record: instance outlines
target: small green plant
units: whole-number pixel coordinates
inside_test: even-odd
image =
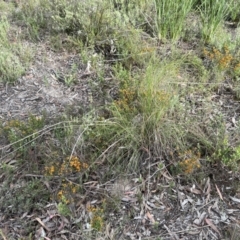
[[[15,184],[13,179],[12,178],[11,185],[12,183],[12,187],[10,190],[8,185],[3,184],[2,188],[0,190],[1,195],[0,199],[1,203],[1,208],[4,208],[5,214],[8,215],[8,214],[13,215],[18,214],[22,214],[29,211],[34,207],[35,209],[39,209],[43,206],[40,204],[45,204],[50,199],[50,195],[49,193],[39,180],[31,180],[24,183],[19,178],[18,181],[22,185]],[[39,204],[35,204],[37,200]]]
[[[226,166],[230,167],[235,170],[238,170],[240,166],[239,167],[240,155],[240,148],[239,146],[232,149],[229,147],[227,147],[223,149],[219,149],[217,153],[215,154],[218,159]]]
[[[103,208],[93,207],[94,206],[89,206],[88,209],[89,214],[90,212],[91,222],[90,220],[91,227],[97,231],[99,231],[99,232],[103,230],[104,222],[104,215],[103,217],[104,210]]]
[[[38,136],[38,131],[42,129],[44,125],[45,119],[41,115],[41,117],[30,115],[28,121],[15,120],[11,120],[7,122],[6,123],[3,127],[3,130],[5,133],[9,142],[12,144],[15,149],[19,150],[23,150],[25,145],[29,143],[34,143],[34,139]]]
[[[64,216],[69,216],[70,214],[69,204],[75,204],[75,196],[76,194],[79,190],[79,185],[72,182],[63,180],[60,188],[57,193],[58,209],[59,213]],[[51,168],[46,169],[51,171]],[[51,175],[55,172],[50,172]],[[64,175],[59,174],[60,177]],[[71,166],[68,167],[71,168]],[[78,164],[77,166],[79,166]]]
[[[58,203],[57,208],[60,215],[65,216],[70,216],[71,214],[71,212],[67,204],[65,199],[63,198],[62,197],[62,202]]]
[[[240,161],[240,146],[234,148],[233,159],[237,160],[235,161]]]
[[[235,64],[233,69],[235,76],[240,77],[240,62],[239,62]]]

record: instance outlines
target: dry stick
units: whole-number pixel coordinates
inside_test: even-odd
[[[8,240],[7,239],[3,233],[1,229],[0,230],[0,234],[4,240]]]
[[[185,230],[183,230],[172,232],[171,233],[177,234],[178,233],[182,233],[195,230],[200,230],[204,228],[208,228],[210,226],[208,225],[204,225],[206,226],[197,227]],[[164,234],[165,236],[168,234]]]
[[[164,224],[164,228],[168,231],[169,235],[175,239],[175,240],[179,240],[179,238],[177,237],[175,232],[171,232],[169,228]]]
[[[112,144],[106,149],[102,152],[104,153],[99,154],[101,155],[96,159],[96,161],[102,157],[108,150],[120,141],[119,139],[118,141],[117,141]],[[101,164],[104,162],[102,161],[100,162],[94,162],[100,164]],[[105,159],[104,158],[104,160],[105,160]]]
[[[70,156],[70,160],[72,157],[78,142],[80,139],[80,138],[83,134],[88,128],[88,127],[92,125],[91,123],[90,125],[88,125],[78,137],[72,149],[71,155]],[[108,149],[109,149],[113,146],[118,142],[121,140],[119,140],[115,142],[108,147],[96,160],[98,159],[108,151]]]
[[[71,160],[74,152],[77,144],[80,138],[83,134],[88,128],[88,127],[84,129],[81,134],[80,133],[72,149],[72,151],[69,159]]]

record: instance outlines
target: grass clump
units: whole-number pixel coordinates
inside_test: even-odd
[[[46,1],[31,1],[26,4],[22,3],[17,17],[21,19],[34,39],[40,40],[45,30],[49,35],[54,48],[61,48],[78,49],[81,53],[87,49],[85,48],[94,49],[98,54],[102,54],[105,58],[124,63],[125,67],[137,64],[143,64],[149,55],[149,49],[155,49],[149,47],[149,39],[145,35],[145,42],[142,41],[143,35],[141,29],[136,28],[131,22],[131,17],[125,17],[124,12],[115,9],[112,1],[91,1],[91,3],[61,0],[50,3]],[[128,14],[136,8],[130,8]],[[67,82],[72,82],[72,79],[68,79]],[[65,44],[61,43],[63,37]],[[139,53],[143,54],[139,58]]]
[[[191,81],[200,85],[202,84],[200,83],[206,83],[208,79],[209,75],[209,73],[205,66],[204,65],[202,59],[194,54],[188,53],[190,54],[184,54],[179,57],[177,57],[176,61],[179,61],[180,66],[179,75],[181,78],[190,79],[191,79]]]
[[[44,1],[36,0],[32,0],[28,1],[22,1],[18,3],[18,8],[12,15],[13,20],[17,21],[18,25],[25,26],[25,30],[26,35],[25,36],[33,40],[40,40],[42,31],[50,30],[51,28],[52,23],[51,19],[53,2],[51,4],[49,1],[43,0]]]
[[[14,4],[11,2],[1,1],[0,4],[0,12],[2,17],[8,17],[10,15],[14,8]]]
[[[164,40],[169,39],[175,41],[176,41],[180,38],[183,33],[185,20],[188,14],[192,8],[194,2],[193,0],[185,1],[159,0],[155,0],[154,2],[156,14],[156,31],[158,39],[161,40],[166,41]]]
[[[177,93],[173,91],[171,83],[176,76],[177,68],[170,63],[165,63],[161,64],[155,63],[151,63],[147,69],[144,77],[139,87],[139,102],[140,108],[145,120],[150,123],[146,124],[154,126],[156,125],[174,105],[177,95]]]
[[[52,16],[54,26],[52,27],[57,31],[63,31],[70,35],[74,35],[81,40],[84,45],[90,45],[95,43],[93,42],[107,39],[107,34],[111,35],[110,26],[108,25],[108,21],[110,18],[110,11],[104,3],[98,4],[93,0],[90,4],[85,2],[80,4],[74,0],[70,5],[68,1],[63,1],[57,3],[56,2],[56,7],[53,15]]]
[[[0,66],[0,81],[3,82],[9,82],[11,83],[16,81],[18,77],[19,77],[25,72],[25,68],[28,64],[31,57],[29,51],[25,51],[25,47],[16,41],[12,42],[9,35],[10,31],[10,27],[9,23],[7,19],[1,16],[0,21],[0,43],[1,47]]]
[[[163,125],[166,126],[168,121],[167,118],[172,112],[177,101],[177,92],[173,91],[172,86],[169,81],[176,79],[178,67],[174,69],[171,63],[160,64],[156,62],[149,65],[145,74],[139,76],[140,84],[125,73],[121,75],[123,78],[120,84],[119,96],[118,100],[114,101],[110,108],[111,114],[111,118],[99,122],[95,121],[96,125],[93,125],[87,132],[85,141],[91,143],[89,147],[93,149],[87,152],[99,153],[97,159],[102,158],[107,159],[109,166],[118,166],[118,170],[115,167],[115,171],[121,171],[125,169],[137,170],[141,164],[141,148],[152,149],[155,144],[164,148],[165,144],[176,144],[171,140],[175,127],[171,131],[173,132],[168,136],[170,129],[164,129]],[[152,146],[153,139],[159,139]],[[166,139],[162,142],[162,137]]]
[[[233,4],[234,0],[230,0],[226,2],[225,0],[211,1],[206,0],[202,0],[199,8],[200,12],[201,19],[202,25],[202,36],[203,40],[208,42],[213,40],[216,30],[220,27],[224,20],[230,12],[230,9]]]
[[[234,22],[236,25],[237,26],[239,24],[240,20],[240,15],[239,11],[240,7],[240,2],[236,0],[231,2],[232,4],[228,7],[230,7],[230,11],[228,16],[230,20]]]

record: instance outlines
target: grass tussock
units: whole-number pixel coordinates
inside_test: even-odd
[[[156,0],[155,2],[154,0],[156,15],[156,33],[159,39],[160,40],[171,39],[175,41],[179,39],[184,30],[184,24],[187,16],[191,9],[192,9],[194,1],[167,1]]]

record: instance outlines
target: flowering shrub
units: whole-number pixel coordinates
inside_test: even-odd
[[[204,49],[203,52],[204,57],[205,57],[213,62],[217,65],[220,70],[233,70],[234,74],[239,75],[240,75],[240,64],[239,60],[234,57],[233,56],[230,52],[229,48],[226,45],[225,47],[224,45],[223,50],[216,49],[218,48],[213,47],[212,50],[207,51],[209,50]]]
[[[45,175],[50,176],[56,175],[61,176],[62,176],[74,173],[79,172],[84,169],[88,169],[88,164],[80,161],[80,159],[76,156],[72,156],[65,158],[63,162],[61,164],[51,163],[51,165],[45,167]],[[57,194],[57,199],[61,204],[66,205],[72,202],[74,200],[73,199],[72,195],[76,193],[79,189],[79,185],[72,183],[74,182],[67,182],[67,184],[64,180]]]
[[[199,160],[200,158],[200,153],[198,152],[194,152],[193,150],[189,150],[179,155],[180,159],[182,159],[179,164],[180,169],[186,174],[190,174],[201,167]]]
[[[115,103],[117,107],[121,112],[128,113],[135,112],[136,108],[135,110],[134,104],[133,104],[136,99],[137,95],[136,94],[136,90],[135,90],[132,88],[124,88],[119,91],[120,97],[119,99],[115,101]]]
[[[80,159],[76,156],[70,156],[72,157],[68,157],[60,164],[55,164],[48,166],[45,167],[45,174],[51,176],[55,174],[58,175],[63,175],[72,173],[76,172],[80,172],[82,169],[86,169],[88,168],[88,164],[80,161]]]

